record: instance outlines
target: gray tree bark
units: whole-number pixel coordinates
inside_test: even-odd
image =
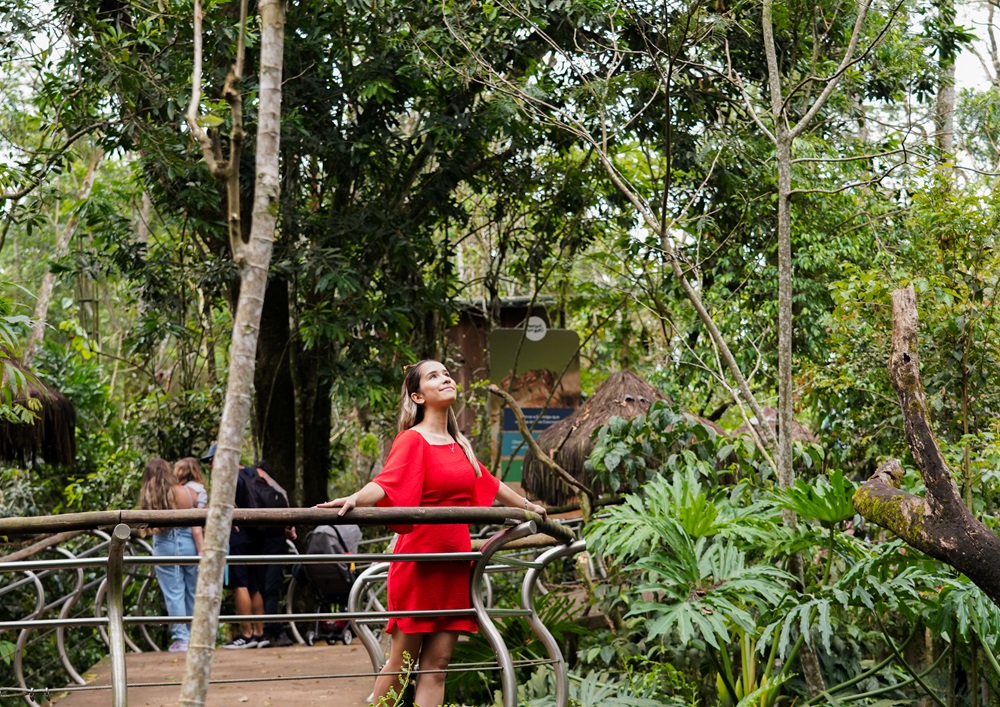
[[[194,618],[179,705],[204,705],[210,676],[220,612],[227,545],[233,514],[237,475],[244,432],[249,418],[259,325],[272,250],[279,203],[279,159],[281,88],[285,8],[281,0],[261,0],[258,4],[260,19],[259,109],[257,130],[254,198],[249,242],[231,234],[233,256],[240,269],[241,283],[232,335],[229,375],[213,470],[213,490],[205,528],[203,552],[200,564]],[[238,213],[239,205],[230,201],[228,211]],[[238,175],[238,164],[234,164],[234,172]]]
[[[762,27],[773,130],[768,130],[762,121],[755,116],[756,123],[775,144],[778,194],[777,235],[778,270],[778,395],[777,446],[775,450],[776,476],[780,486],[785,489],[794,483],[792,434],[794,407],[792,345],[793,323],[793,288],[791,224],[792,173],[794,140],[804,132],[832,94],[848,67],[855,62],[862,30],[871,0],[861,0],[851,37],[836,71],[822,83],[823,88],[806,112],[793,123],[789,111],[789,100],[784,91],[774,38],[773,0],[763,0]],[[800,658],[804,677],[811,695],[817,695],[826,690],[818,659],[808,644],[803,647]],[[793,557],[793,568],[802,577],[801,559]],[[795,525],[794,513],[786,512],[785,524]]]

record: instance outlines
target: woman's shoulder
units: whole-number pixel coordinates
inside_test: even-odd
[[[398,433],[394,440],[393,444],[415,445],[427,442],[426,441],[422,434],[414,428],[410,428]]]

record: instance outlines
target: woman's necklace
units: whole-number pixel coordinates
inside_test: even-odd
[[[454,453],[457,440],[448,433],[428,430],[424,437],[427,442],[433,445],[438,445],[438,440],[442,438],[450,440],[450,442],[445,442],[439,445],[443,447],[445,446],[449,447],[451,453]]]

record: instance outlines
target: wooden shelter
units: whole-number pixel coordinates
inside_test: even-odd
[[[612,374],[576,412],[542,432],[538,438],[539,447],[571,475],[600,494],[604,489],[593,479],[587,478],[584,465],[593,448],[595,432],[615,416],[630,419],[647,412],[652,403],[666,398],[657,389],[631,371],[620,371]],[[522,487],[531,495],[550,505],[562,505],[576,496],[576,491],[554,474],[529,450],[524,459]],[[721,434],[721,428],[705,419],[697,418]]]
[[[3,384],[5,389],[8,384],[8,367],[14,367],[22,373],[27,381],[23,389],[13,396],[11,402],[27,406],[29,398],[39,401],[41,407],[35,412],[36,420],[28,423],[0,420],[0,460],[26,465],[40,459],[47,463],[62,466],[72,465],[75,461],[75,435],[76,419],[75,410],[70,400],[56,389],[23,367],[19,360],[5,351],[0,351],[0,359],[4,359]]]
[[[792,421],[792,437],[794,441],[798,441],[810,443],[816,443],[819,441],[813,432],[796,420]],[[776,407],[764,407],[762,411],[765,423],[769,425],[773,433],[777,436],[777,419],[778,415]],[[750,435],[750,429],[745,422],[734,431],[733,436],[746,435]],[[755,428],[759,429],[760,423],[755,418],[752,422]]]

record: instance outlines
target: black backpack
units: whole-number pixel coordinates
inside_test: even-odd
[[[285,508],[290,507],[287,498],[260,476],[255,467],[241,467],[239,471],[237,494],[237,506],[244,508]],[[253,526],[253,530],[267,535],[284,533],[284,528],[273,526]],[[243,489],[238,488],[243,485]]]
[[[256,468],[251,468],[247,480],[247,486],[249,507],[256,508],[289,508],[288,499],[258,474]]]

